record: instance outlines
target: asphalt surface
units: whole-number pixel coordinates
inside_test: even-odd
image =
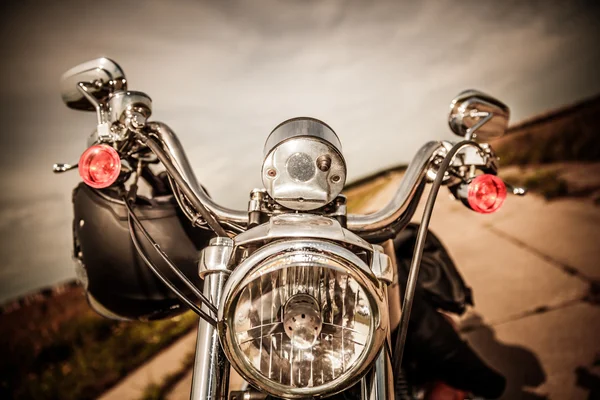
[[[467,283],[474,291],[475,307],[458,320],[465,338],[489,363],[507,376],[509,385],[502,399],[600,399],[600,309],[598,305],[600,272],[600,208],[588,201],[571,199],[548,202],[536,195],[521,197],[510,196],[498,212],[491,215],[476,214],[450,198],[447,190],[441,189],[430,227],[443,241]],[[388,201],[400,178],[396,174],[388,185],[370,203],[366,210],[375,211]],[[420,218],[421,207],[415,215]]]

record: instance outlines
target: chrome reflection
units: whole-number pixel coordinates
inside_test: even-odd
[[[261,275],[247,285],[241,295],[236,309],[234,326],[236,338],[242,352],[250,363],[267,378],[278,383],[300,388],[319,386],[340,376],[354,365],[364,350],[372,327],[372,315],[367,296],[356,280],[348,274],[325,267],[293,266]],[[291,333],[295,328],[284,324],[286,317],[286,305],[299,295],[307,295],[316,300],[318,319],[308,311],[295,316],[296,322],[306,321],[300,332]],[[306,325],[319,333],[312,338],[306,331]]]
[[[288,243],[278,242],[262,247],[235,269],[226,285],[223,301],[219,310],[219,328],[224,349],[234,368],[253,385],[277,397],[300,398],[314,395],[326,396],[340,391],[358,381],[382,347],[388,329],[387,308],[383,284],[370,274],[364,262],[353,253],[330,242],[315,240],[296,240]]]

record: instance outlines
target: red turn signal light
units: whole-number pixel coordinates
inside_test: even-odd
[[[115,149],[105,144],[99,144],[89,148],[81,155],[78,166],[79,173],[84,182],[91,187],[99,189],[109,187],[116,181],[120,174],[121,168],[121,161],[119,155]]]
[[[487,174],[476,176],[469,184],[468,187],[468,195],[467,200],[469,205],[474,211],[485,214],[492,213],[498,210],[502,205],[507,195],[506,187],[503,181],[499,178],[493,175]]]

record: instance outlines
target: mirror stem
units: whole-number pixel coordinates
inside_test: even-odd
[[[85,82],[78,82],[78,89],[86,98],[96,109],[98,123],[97,128],[97,137],[99,142],[107,141],[111,139],[111,135],[109,126],[106,120],[106,114],[103,105],[93,96],[89,93]]]
[[[465,140],[472,140],[474,134],[478,129],[489,121],[494,115],[493,113],[489,112],[479,112],[473,113],[472,111],[471,116],[481,117],[485,117],[482,119],[476,124],[472,127],[467,130],[465,136]]]

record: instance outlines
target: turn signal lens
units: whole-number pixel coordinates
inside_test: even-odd
[[[468,188],[468,197],[467,199],[470,207],[475,211],[485,214],[492,213],[496,211],[502,206],[507,194],[506,186],[502,180],[494,175],[485,174],[483,175],[479,175],[470,182]]]
[[[92,146],[85,151],[80,158],[78,166],[79,173],[84,182],[91,187],[99,189],[111,186],[118,179],[121,169],[121,161],[119,155],[115,149],[105,144],[101,144]]]

